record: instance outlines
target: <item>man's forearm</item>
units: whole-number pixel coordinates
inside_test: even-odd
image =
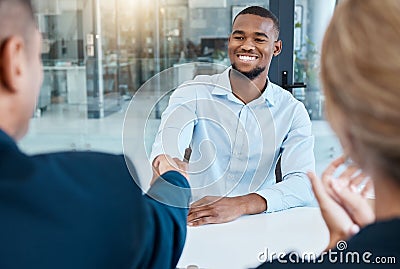
[[[243,215],[248,215],[261,213],[267,210],[267,201],[261,196],[257,194],[253,193],[252,193],[240,197],[242,201],[243,209]]]

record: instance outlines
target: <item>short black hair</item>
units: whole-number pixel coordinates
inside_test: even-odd
[[[272,20],[274,24],[274,28],[277,34],[277,38],[279,36],[280,28],[279,20],[278,19],[275,14],[274,14],[269,10],[263,7],[259,6],[251,6],[244,9],[236,15],[236,16],[233,21],[233,25],[236,20],[238,16],[246,14],[250,14],[259,16],[264,18],[268,18]]]

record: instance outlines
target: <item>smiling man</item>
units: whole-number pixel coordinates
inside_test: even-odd
[[[212,223],[220,223],[232,221],[242,215],[283,210],[293,207],[314,205],[315,201],[306,173],[314,170],[313,140],[310,120],[303,104],[293,98],[290,93],[268,80],[268,73],[272,58],[279,55],[282,49],[282,43],[279,39],[279,22],[275,15],[261,7],[254,6],[245,9],[238,14],[233,23],[232,32],[229,37],[228,50],[231,66],[221,74],[210,76],[197,76],[194,80],[184,83],[171,96],[168,107],[164,112],[150,158],[154,160],[166,153],[180,159],[189,145],[192,150],[189,169],[192,185],[192,192],[194,200],[189,211],[188,224],[194,226]],[[274,169],[281,155],[282,182],[276,183]]]

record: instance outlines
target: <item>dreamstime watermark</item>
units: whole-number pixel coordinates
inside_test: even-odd
[[[301,254],[295,252],[291,252],[287,253],[283,252],[275,253],[277,252],[270,252],[268,248],[265,248],[264,251],[259,253],[257,258],[259,262],[273,262],[294,264],[305,263],[313,264],[325,263],[327,262],[333,264],[392,264],[390,265],[397,264],[396,257],[375,256],[372,252],[367,251],[363,252],[353,251],[347,251],[348,247],[346,241],[339,241],[337,244],[336,249],[332,250],[325,251],[320,254],[318,254],[311,252],[305,252]]]

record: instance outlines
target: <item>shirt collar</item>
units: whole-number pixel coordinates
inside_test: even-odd
[[[262,95],[265,99],[268,102],[273,106],[275,105],[274,90],[274,84],[270,81],[268,77],[267,78],[268,83],[265,90],[262,94]]]
[[[231,66],[224,71],[224,72],[219,75],[214,88],[212,92],[213,95],[227,95],[232,92],[231,86],[229,78],[229,73],[231,69]]]
[[[229,73],[232,68],[233,67],[228,67],[224,72],[220,74],[217,80],[216,85],[213,90],[212,93],[214,95],[227,95],[232,92],[231,86],[229,78]],[[274,105],[275,105],[273,82],[272,84],[267,76],[267,79],[268,83],[265,90],[261,96],[269,103],[273,106]]]

